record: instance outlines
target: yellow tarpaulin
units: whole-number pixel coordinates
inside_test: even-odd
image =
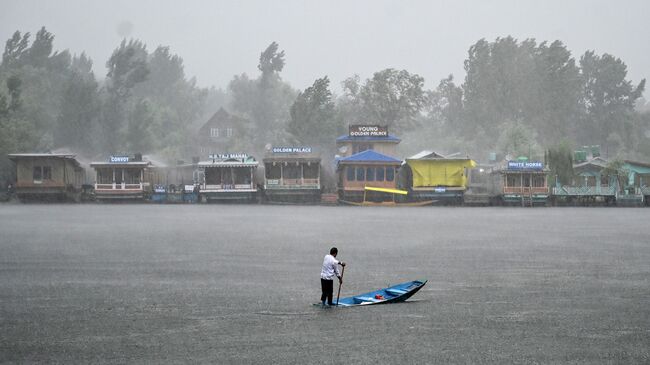
[[[413,187],[433,187],[437,186],[458,187],[466,187],[467,181],[465,170],[476,166],[476,162],[470,159],[466,159],[460,160],[456,159],[450,160],[443,159],[429,160],[425,159],[419,160],[407,160],[407,163],[411,168],[413,175]]]

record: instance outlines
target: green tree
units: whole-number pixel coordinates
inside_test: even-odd
[[[560,184],[567,185],[572,183],[574,177],[573,162],[573,153],[570,142],[565,140],[548,149],[545,156],[546,164],[549,167],[550,171],[549,175],[555,183],[559,182]]]
[[[287,126],[289,134],[293,136],[299,143],[318,146],[325,150],[332,149],[327,147],[332,145],[332,141],[336,138],[337,129],[338,130],[335,117],[335,105],[332,99],[332,94],[329,88],[329,78],[326,76],[316,80],[313,84],[303,92],[299,93],[295,101],[291,107],[290,114],[291,118]]]
[[[496,144],[499,152],[505,156],[510,156],[511,158],[515,158],[525,156],[531,159],[535,159],[539,157],[540,151],[536,141],[536,132],[519,122],[506,122],[503,125],[501,134],[498,139]]]
[[[362,85],[358,85],[358,79],[348,79],[344,84],[346,95],[354,100],[347,102],[351,105],[356,106],[360,114],[358,119],[360,123],[385,125],[390,127],[397,133],[402,133],[414,129],[417,124],[418,117],[425,104],[426,98],[423,88],[424,79],[416,74],[411,74],[405,70],[386,69],[376,73]]]
[[[54,147],[68,147],[73,150],[93,154],[99,152],[96,147],[98,142],[94,135],[97,127],[100,103],[98,91],[98,85],[92,72],[92,61],[83,53],[78,57],[74,57],[72,63],[72,69],[67,78],[62,95],[62,100],[57,121],[57,127],[54,131],[53,143]]]
[[[128,103],[132,95],[133,88],[138,84],[146,80],[149,73],[147,65],[147,53],[145,44],[137,40],[131,40],[127,43],[124,39],[118,48],[114,50],[106,65],[108,70],[106,82],[107,95],[102,108],[102,117],[101,124],[103,148],[104,152],[116,152],[124,148],[122,135],[128,112]]]
[[[633,147],[633,119],[635,115],[634,107],[636,102],[641,96],[645,88],[645,78],[636,87],[627,78],[627,67],[623,61],[609,54],[597,55],[592,51],[588,51],[580,58],[581,76],[584,90],[583,97],[584,116],[581,127],[584,133],[580,137],[579,141],[583,143],[593,143],[597,141],[613,154],[617,152],[631,152],[625,147]]]
[[[256,79],[251,79],[245,74],[237,76],[229,83],[229,90],[231,94],[231,110],[250,121],[255,131],[252,139],[249,143],[249,150],[255,152],[261,152],[261,147],[269,143],[282,143],[288,139],[286,124],[290,118],[289,111],[296,97],[296,93],[289,84],[282,81],[280,74],[284,66],[284,51],[278,51],[279,46],[274,41],[261,53],[258,66],[261,73]]]

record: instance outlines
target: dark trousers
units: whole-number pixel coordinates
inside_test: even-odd
[[[325,303],[326,298],[328,300],[328,304],[331,305],[333,304],[333,280],[326,280],[321,278],[321,283],[322,291],[321,302]]]

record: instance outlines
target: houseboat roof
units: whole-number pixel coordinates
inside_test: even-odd
[[[650,163],[634,161],[632,160],[624,160],[624,162],[630,165],[633,165],[643,167],[650,168]]]
[[[93,167],[147,167],[153,164],[150,163],[152,162],[147,161],[143,161],[121,162],[107,162],[101,161],[103,162],[91,162],[90,166]]]
[[[401,164],[401,160],[396,159],[392,157],[379,153],[373,150],[366,150],[344,158],[338,160],[339,163],[355,163],[374,162],[378,162],[392,164]]]
[[[434,151],[426,150],[424,150],[414,155],[407,158],[408,159],[414,159],[433,158],[445,158],[445,156],[441,154]]]
[[[270,156],[263,158],[263,162],[297,162],[295,161],[302,162],[320,162],[321,160],[320,156],[314,155],[287,154],[289,155],[274,156]]]
[[[464,160],[472,160],[468,156],[462,157],[456,157],[457,153],[451,154],[453,155],[446,156],[437,152],[428,150],[424,150],[416,154],[407,158],[406,160]]]
[[[604,159],[599,157],[596,157],[592,159],[581,163],[575,164],[574,164],[573,168],[582,168],[588,166],[595,166],[601,168],[607,167],[606,166],[608,162]]]
[[[8,154],[8,157],[13,160],[13,159],[20,158],[29,158],[48,157],[65,158],[69,158],[73,159],[77,156],[73,154],[64,154],[42,153],[17,153],[15,154]]]
[[[229,159],[231,160],[218,160],[202,161],[198,163],[198,167],[254,167],[259,165],[258,161],[254,160]]]
[[[366,141],[367,142],[379,142],[394,143],[398,143],[402,140],[392,135],[384,136],[360,136],[352,137],[348,135],[344,135],[337,138],[336,141],[337,143],[344,142],[357,142],[361,141],[362,142]]]
[[[71,160],[76,166],[80,166],[80,162],[76,160],[76,155],[72,154],[67,154],[59,153],[61,154],[51,153],[18,153],[14,154],[9,154],[7,155],[9,159],[15,162],[16,160],[26,158],[44,158],[48,157],[57,158],[62,158]]]

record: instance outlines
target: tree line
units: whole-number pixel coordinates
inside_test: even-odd
[[[485,160],[489,151],[501,156],[543,158],[549,148],[566,152],[568,146],[599,145],[608,155],[642,159],[650,159],[650,113],[636,108],[643,100],[645,79],[634,85],[627,77],[627,65],[616,56],[588,51],[576,59],[561,41],[537,43],[533,38],[522,41],[507,37],[489,41],[482,39],[470,46],[464,65],[466,77],[459,85],[452,75],[440,81],[434,90],[426,90],[423,77],[405,70],[383,69],[364,80],[354,75],[342,81],[340,95],[333,94],[328,76],[320,77],[304,90],[297,90],[280,77],[286,62],[286,54],[275,41],[260,53],[257,75],[235,75],[225,90],[198,87],[195,79],[186,77],[182,58],[163,45],[152,51],[140,40],[122,40],[106,62],[104,73],[93,67],[93,61],[84,53],[72,55],[69,50],[55,51],[53,34],[42,28],[34,35],[17,31],[6,42],[0,67],[0,169],[6,178],[12,169],[5,154],[16,152],[41,152],[64,149],[95,159],[109,154],[142,152],[172,163],[193,157],[197,129],[221,106],[239,117],[241,124],[233,149],[260,154],[267,143],[319,146],[325,158],[335,155],[334,141],[351,124],[376,124],[389,126],[390,132],[409,142],[400,145],[400,152],[406,155],[425,149],[466,153],[478,160]]]

